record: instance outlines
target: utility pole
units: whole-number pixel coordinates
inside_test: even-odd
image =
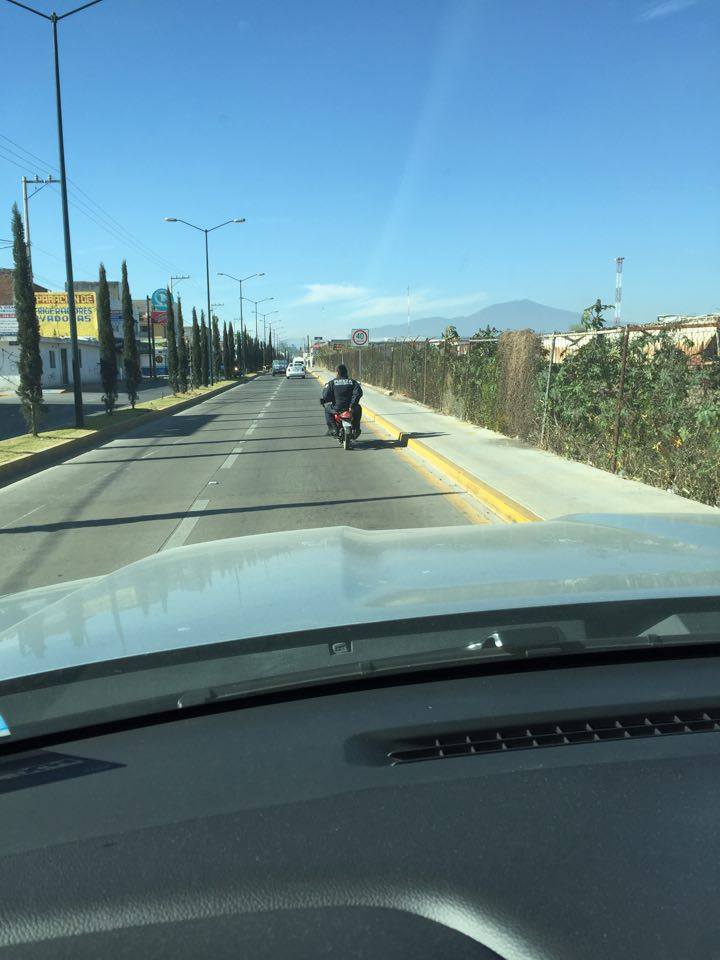
[[[59,180],[49,176],[44,180],[41,181],[37,174],[32,181],[23,175],[22,180],[24,233],[28,260],[32,275],[32,259],[30,233],[29,208],[28,183],[38,184],[34,192],[30,195],[30,199],[45,186],[49,184],[60,184]]]
[[[179,282],[185,279],[189,279],[191,277],[188,275],[179,275],[175,276],[171,276],[169,279],[169,290],[172,297],[173,291],[173,281]]]
[[[615,300],[615,326],[620,326],[621,322],[622,288],[622,273],[624,257],[616,257],[615,261],[616,265],[616,277]]]
[[[28,204],[27,179],[23,174],[22,180],[23,202],[23,208],[24,230],[26,247],[29,267],[32,279],[32,269],[31,248],[30,237],[29,214]]]
[[[146,318],[148,330],[149,373],[152,379],[156,379],[155,349],[154,338],[154,334],[151,304],[151,298],[146,295]]]

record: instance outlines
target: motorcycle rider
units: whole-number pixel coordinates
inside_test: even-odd
[[[353,428],[358,437],[361,432],[360,424],[362,411],[359,401],[363,394],[362,388],[359,382],[349,377],[347,367],[340,363],[336,369],[336,377],[332,379],[325,385],[320,401],[324,408],[328,436],[336,436],[336,431],[333,412],[341,413],[347,410],[351,410]]]

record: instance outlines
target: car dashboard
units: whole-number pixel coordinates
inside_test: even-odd
[[[424,677],[279,695],[161,723],[133,722],[112,731],[9,754],[0,760],[1,861],[4,879],[0,956],[31,958],[149,957],[352,958],[503,958],[507,960],[714,957],[720,935],[717,802],[720,743],[720,660],[697,651],[692,656],[595,664],[511,665],[491,675]]]

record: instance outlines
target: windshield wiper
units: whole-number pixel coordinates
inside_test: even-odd
[[[273,692],[378,677],[406,674],[439,669],[449,669],[481,663],[577,655],[592,655],[614,651],[649,648],[720,644],[720,632],[666,635],[649,634],[633,637],[611,637],[574,639],[566,638],[556,626],[543,626],[535,628],[497,630],[484,638],[461,647],[446,647],[420,653],[374,659],[347,661],[341,666],[323,667],[305,671],[296,671],[188,691],[179,696],[177,703],[179,709],[256,696]]]

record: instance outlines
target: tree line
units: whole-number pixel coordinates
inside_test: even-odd
[[[42,382],[43,364],[40,349],[40,338],[31,265],[27,249],[22,221],[16,203],[12,211],[13,263],[13,295],[18,333],[19,359],[18,363],[19,385],[17,390],[23,415],[30,432],[37,436],[42,415],[46,410],[43,400]],[[99,287],[97,299],[98,337],[100,349],[100,376],[104,392],[103,400],[107,412],[111,414],[117,401],[120,372],[110,312],[110,301],[105,268],[101,263],[99,271]],[[126,265],[123,260],[122,269],[121,296],[123,329],[122,375],[129,402],[134,409],[137,399],[137,389],[141,379],[140,359]]]
[[[250,371],[257,370],[270,363],[278,354],[270,334],[267,344],[248,334],[247,330],[235,331],[232,323],[223,322],[221,333],[218,317],[213,314],[210,331],[206,322],[205,312],[201,309],[199,321],[196,308],[192,308],[190,332],[188,337],[185,330],[181,298],[177,299],[177,313],[168,289],[166,333],[168,381],[174,395],[210,385],[211,377],[214,381],[238,379]]]
[[[278,353],[270,335],[266,344],[246,331],[235,333],[232,323],[223,323],[221,334],[217,316],[212,315],[210,337],[204,311],[199,318],[193,306],[189,337],[185,331],[181,299],[177,300],[177,317],[169,289],[166,333],[168,360],[168,382],[174,394],[208,386],[212,376],[214,380],[239,378],[251,370],[258,370],[272,362]],[[13,294],[18,332],[19,359],[18,363],[19,381],[17,392],[21,402],[21,409],[29,431],[37,436],[45,407],[42,386],[43,363],[40,348],[40,336],[31,266],[21,217],[16,203],[12,211],[13,263]],[[120,362],[111,317],[109,288],[104,263],[99,265],[97,304],[97,316],[102,398],[106,413],[112,414],[116,406],[122,381],[131,407],[135,407],[141,380],[140,349],[137,338],[126,261],[121,266],[121,296],[123,340]]]

